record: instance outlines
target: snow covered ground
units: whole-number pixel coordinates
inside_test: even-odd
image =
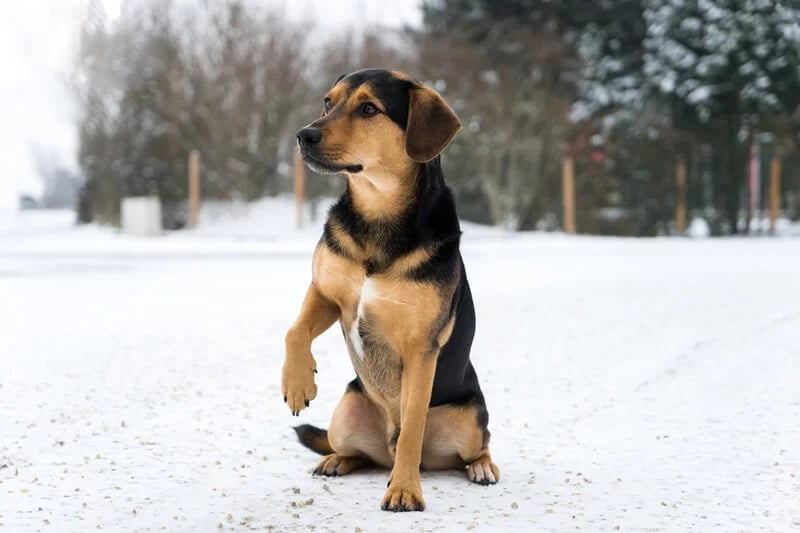
[[[473,356],[489,404],[493,455],[504,477],[496,487],[472,486],[461,472],[423,473],[426,513],[390,514],[378,510],[388,472],[375,470],[329,479],[310,476],[318,457],[297,444],[290,426],[296,424],[279,395],[283,334],[296,315],[310,276],[310,258],[319,225],[298,232],[285,230],[292,210],[284,204],[266,202],[244,216],[156,239],[133,239],[102,228],[74,228],[69,213],[31,214],[0,224],[0,531],[215,531],[219,530],[332,531],[791,531],[800,528],[800,243],[794,239],[615,239],[536,234],[514,235],[470,225],[465,228],[463,251],[477,307],[478,327]],[[315,342],[320,394],[298,421],[325,426],[352,372],[337,327]]]

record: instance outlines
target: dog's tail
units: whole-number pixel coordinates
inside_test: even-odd
[[[305,424],[293,427],[301,444],[313,451],[321,455],[326,455],[334,453],[334,451],[329,443],[327,430],[323,429],[308,424]]]

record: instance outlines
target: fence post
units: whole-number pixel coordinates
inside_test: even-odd
[[[188,179],[190,212],[189,221],[190,227],[196,227],[199,219],[199,214],[201,194],[200,173],[200,155],[198,150],[192,150],[189,155],[188,168]]]
[[[574,165],[573,159],[569,156],[565,156],[563,161],[562,172],[563,217],[563,227],[565,232],[572,235],[576,232],[575,209]]]
[[[679,235],[683,235],[686,230],[687,215],[686,194],[687,170],[685,161],[681,158],[676,165],[676,202],[675,225],[676,231]]]
[[[773,156],[771,163],[770,188],[770,233],[774,235],[776,230],[776,223],[780,207],[780,194],[781,172],[781,161],[777,156]]]
[[[294,189],[296,201],[296,221],[298,229],[302,228],[304,220],[303,213],[305,186],[305,167],[300,155],[299,152],[295,152],[294,165]]]

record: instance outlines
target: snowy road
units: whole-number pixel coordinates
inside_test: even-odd
[[[309,475],[318,458],[295,442],[290,426],[296,423],[279,396],[283,333],[296,315],[309,278],[313,233],[279,241],[179,234],[147,242],[93,230],[62,230],[0,236],[0,531],[270,530],[281,531],[466,531],[792,531],[800,528],[800,241],[787,239],[697,241],[596,239],[538,235],[510,236],[476,228],[465,233],[464,256],[477,307],[478,329],[473,355],[489,405],[493,455],[504,478],[493,488],[469,484],[461,472],[422,474],[428,512],[393,515],[378,510],[388,473],[376,470],[328,480]],[[352,373],[338,329],[333,328],[315,343],[320,394],[299,420],[324,426]]]

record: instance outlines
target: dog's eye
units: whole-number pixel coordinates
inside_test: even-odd
[[[369,103],[364,103],[361,107],[361,115],[368,117],[375,115],[378,111],[377,107],[373,104]]]
[[[324,100],[324,108],[326,111],[330,111],[333,106],[331,100],[331,99],[326,97]]]

